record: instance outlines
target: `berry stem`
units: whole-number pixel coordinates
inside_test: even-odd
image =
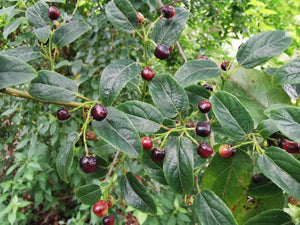
[[[146,94],[147,82],[148,81],[144,80],[143,87],[142,96],[141,97],[141,101],[144,102],[145,96]]]
[[[213,131],[211,131],[210,138],[210,142],[211,146],[214,146],[215,144],[215,140]],[[209,124],[210,120],[207,113],[205,113],[206,120]]]
[[[54,61],[52,55],[52,38],[53,32],[51,31],[52,21],[51,19],[49,24],[50,28],[49,41],[49,47],[48,45],[49,49],[48,47],[49,54],[48,52],[49,56],[50,66],[52,71],[54,71]],[[54,54],[55,56],[55,53]]]
[[[71,20],[73,18],[78,8],[79,4],[79,0],[77,0],[75,8],[70,18]]]
[[[250,144],[253,144],[255,142],[253,141],[249,141],[247,142],[242,142],[241,144],[233,146],[233,147],[230,148],[232,149],[237,149],[242,146]]]
[[[188,117],[184,120],[184,124],[189,120],[195,116],[199,113],[199,110],[197,110],[197,111],[193,113]]]
[[[189,133],[185,130],[184,132],[189,139],[193,141],[193,143],[197,146],[199,146],[199,144]]]

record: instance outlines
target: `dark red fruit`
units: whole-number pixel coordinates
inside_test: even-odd
[[[150,137],[144,136],[146,137],[143,137],[142,136],[141,141],[143,148],[143,150],[148,150],[152,149],[153,145],[152,141]]]
[[[108,210],[107,202],[103,200],[99,200],[101,201],[98,201],[94,204],[93,209],[94,214],[98,216],[98,217],[102,217],[106,215]]]
[[[166,46],[162,45],[158,45],[155,49],[154,54],[157,58],[163,60],[168,58],[170,54],[170,51]]]
[[[102,221],[103,223],[103,225],[114,225],[115,221],[115,219],[113,215],[108,215],[110,216],[105,216]]]
[[[91,114],[93,118],[94,119],[98,121],[100,121],[106,118],[107,114],[107,110],[105,106],[101,104],[97,104],[92,108],[91,113]]]
[[[230,61],[231,60],[224,60],[221,64],[221,69],[225,71],[229,70],[231,68]]]
[[[152,80],[152,78],[153,78],[155,74],[153,70],[150,68],[147,67],[143,69],[141,73],[142,78],[148,81]]]
[[[96,156],[84,156],[86,157],[82,157],[79,162],[80,167],[82,171],[86,173],[90,173],[96,170],[97,168],[97,161]]]
[[[196,59],[200,60],[208,60],[208,57],[204,56],[201,56]]]
[[[68,120],[66,119],[70,118],[70,115],[67,109],[66,108],[62,108],[57,111],[57,116],[58,120],[62,121],[64,120]]]
[[[263,177],[262,176],[261,174],[254,174],[254,176],[253,174],[251,178],[253,182],[257,184],[261,182]]]
[[[145,21],[145,19],[142,13],[138,12],[137,11],[138,23],[141,24]]]
[[[161,10],[162,13],[164,17],[165,18],[169,19],[175,16],[175,8],[172,6],[164,6]]]
[[[48,15],[51,20],[57,20],[59,18],[60,14],[59,10],[54,6],[51,6],[48,11]]]
[[[197,151],[197,152],[200,156],[204,158],[208,158],[213,152],[213,150],[211,146],[207,143],[203,142],[205,143],[201,143],[198,148]]]
[[[208,137],[211,133],[211,128],[209,123],[207,122],[198,122],[196,126],[195,130],[198,136],[204,137]]]
[[[203,101],[201,101],[198,105],[198,109],[199,109],[201,113],[206,113],[210,111],[212,106],[211,107],[211,103],[209,101],[205,100]]]
[[[209,84],[204,84],[203,87],[209,91],[213,92],[211,91],[213,91],[213,87]]]
[[[151,156],[152,161],[157,162],[161,161],[165,158],[165,154],[166,154],[164,150],[161,150],[161,151],[156,148],[155,147],[152,151]]]
[[[298,143],[291,141],[285,141],[282,145],[282,147],[286,152],[291,153],[300,153],[300,147]]]
[[[227,158],[231,156],[232,155],[232,151],[230,147],[226,144],[224,144],[220,146],[219,149],[219,153],[221,157]]]

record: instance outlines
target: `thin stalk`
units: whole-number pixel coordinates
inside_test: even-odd
[[[70,18],[71,19],[72,19],[76,12],[78,8],[79,4],[79,0],[77,0],[75,8]]]
[[[141,101],[144,102],[145,96],[146,94],[147,82],[148,81],[144,80],[143,87],[142,96],[141,97]]]

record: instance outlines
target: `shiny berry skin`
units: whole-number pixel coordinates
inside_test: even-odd
[[[263,177],[262,176],[261,174],[255,174],[251,176],[252,181],[257,184],[261,182]]]
[[[207,113],[211,110],[211,106],[212,107],[210,102],[206,100],[202,101],[198,104],[198,109],[199,109],[201,113]]]
[[[208,57],[206,56],[201,56],[196,59],[200,60],[208,60]]]
[[[151,78],[153,78],[155,74],[153,70],[150,68],[147,67],[143,69],[141,73],[141,75],[143,79],[149,81],[153,79]]]
[[[204,84],[203,87],[209,91],[213,92],[211,91],[213,91],[213,87],[209,84]]]
[[[151,156],[152,161],[154,162],[158,162],[162,161],[165,157],[165,153],[166,154],[164,150],[161,150],[161,151],[156,148],[155,147],[152,151]]]
[[[208,137],[211,133],[211,128],[209,123],[207,122],[198,122],[195,129],[197,135],[203,137]]]
[[[220,146],[219,149],[219,153],[221,157],[226,158],[230,157],[232,155],[232,151],[230,147],[226,144],[224,144]]]
[[[153,145],[153,143],[150,137],[144,136],[146,137],[142,137],[141,140],[141,141],[143,148],[143,150],[148,150],[152,149]]]
[[[166,46],[162,45],[158,45],[155,49],[154,54],[157,58],[163,60],[168,58],[170,54],[170,51]]]
[[[64,120],[68,120],[66,119],[70,118],[70,115],[67,109],[63,108],[59,109],[57,112],[57,116],[58,120],[62,121]]]
[[[97,162],[96,156],[85,156],[80,159],[79,163],[81,170],[85,173],[89,173],[94,172],[97,168],[98,165]]]
[[[201,143],[198,148],[197,151],[198,155],[199,155],[203,158],[207,158],[213,153],[213,149],[212,148],[209,144],[204,142],[205,143]]]
[[[221,64],[221,69],[225,71],[229,70],[231,68],[230,61],[231,60],[224,60]]]
[[[60,17],[60,13],[58,9],[59,8],[54,7],[56,6],[51,6],[48,11],[48,15],[51,20],[56,20]]]
[[[108,208],[112,208],[114,204],[114,199],[112,195],[110,195],[108,200],[107,201]]]
[[[141,24],[145,21],[145,19],[142,13],[138,12],[137,11],[138,23]]]
[[[106,118],[107,114],[107,110],[105,106],[101,104],[97,104],[92,108],[91,113],[91,114],[93,118],[94,119],[98,121],[100,121]]]
[[[171,18],[175,16],[175,8],[172,6],[164,6],[161,10],[162,15],[163,13],[164,18],[170,19]]]
[[[101,201],[98,201],[94,204],[93,209],[94,214],[99,217],[102,217],[106,215],[108,211],[108,209],[107,202],[103,200],[99,200]]]
[[[300,153],[300,147],[298,143],[291,141],[285,141],[282,145],[282,147],[286,152],[291,153]]]
[[[113,215],[108,215],[110,216],[105,216],[102,221],[103,225],[114,225],[115,221],[115,219]]]

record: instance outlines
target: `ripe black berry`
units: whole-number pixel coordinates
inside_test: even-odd
[[[209,123],[207,122],[198,122],[196,126],[195,130],[198,136],[204,137],[208,137],[209,136],[211,132],[211,128]]]
[[[151,155],[151,157],[152,161],[157,162],[161,161],[165,158],[165,154],[166,154],[164,150],[161,150],[161,151],[156,148],[153,148]]]
[[[201,143],[198,148],[197,151],[197,152],[200,156],[204,158],[208,158],[213,152],[213,150],[211,146],[207,143],[203,142],[205,143]]]
[[[225,71],[229,70],[231,68],[230,61],[231,60],[224,60],[221,64],[221,69]]]
[[[254,183],[256,183],[256,184],[261,182],[263,177],[262,176],[261,174],[255,174],[254,176],[253,174],[251,178]]]
[[[210,111],[212,106],[211,107],[211,103],[209,101],[205,100],[203,101],[201,101],[198,105],[198,109],[199,109],[201,113],[206,113]]]
[[[88,173],[94,172],[97,168],[97,161],[96,156],[84,156],[86,157],[82,157],[79,162],[80,167],[83,172]]]
[[[204,84],[203,87],[209,91],[213,92],[211,91],[213,91],[213,87],[209,84]]]
[[[155,49],[154,54],[157,58],[163,60],[168,58],[170,54],[170,51],[166,46],[162,45],[158,45]]]
[[[152,78],[153,78],[155,74],[153,70],[150,68],[147,67],[143,69],[141,73],[142,78],[148,81],[152,80]]]
[[[164,6],[161,10],[162,13],[164,17],[165,18],[169,19],[175,16],[175,8],[172,6]]]
[[[102,219],[103,225],[114,225],[115,221],[115,219],[113,215],[111,215],[103,217],[103,221]]]
[[[57,111],[57,116],[58,120],[62,121],[64,120],[68,120],[66,119],[70,118],[70,115],[67,109],[66,108],[62,108]]]
[[[107,114],[107,110],[105,106],[101,104],[97,104],[92,108],[91,113],[91,114],[93,118],[94,119],[98,121],[100,121],[106,118]]]
[[[60,14],[59,10],[54,6],[51,6],[48,11],[48,15],[51,20],[57,20],[59,18]]]

